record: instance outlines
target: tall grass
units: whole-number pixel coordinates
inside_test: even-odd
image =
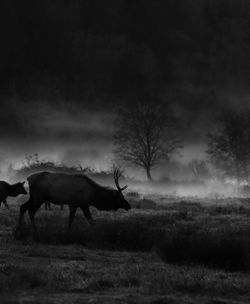
[[[165,263],[169,263],[191,265],[199,265],[231,271],[250,271],[250,223],[248,222],[241,226],[234,222],[230,215],[224,215],[218,214],[218,218],[208,215],[202,218],[200,214],[194,218],[184,216],[182,211],[174,212],[171,210],[170,212],[162,211],[138,211],[131,214],[117,217],[106,214],[106,217],[97,216],[93,226],[89,226],[82,216],[78,215],[70,231],[67,230],[67,221],[64,215],[60,213],[44,213],[38,219],[38,231],[34,241],[49,244],[69,244],[76,243],[91,248],[112,250],[145,251],[155,250]],[[23,240],[31,238],[31,226],[28,222],[23,226],[20,237]]]
[[[44,216],[38,223],[38,230],[34,240],[38,242],[49,244],[70,244],[74,243],[83,245],[92,248],[114,250],[144,251],[148,251],[152,249],[156,234],[153,228],[148,225],[149,221],[138,221],[137,217],[131,218],[110,219],[98,218],[92,226],[91,226],[79,217],[77,218],[69,231],[67,227],[67,222],[65,218],[59,217],[55,214],[47,217]],[[26,221],[21,230],[20,237],[23,241],[31,238],[32,234],[30,223]]]

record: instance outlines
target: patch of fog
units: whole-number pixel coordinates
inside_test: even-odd
[[[1,181],[5,181],[9,183],[14,183],[22,181],[16,177],[14,173],[10,171],[6,170],[2,170],[1,172],[0,170],[0,179]],[[23,181],[25,181],[25,179],[21,180]]]
[[[119,180],[120,186],[129,185],[125,193],[133,192],[137,192],[142,195],[155,195],[177,197],[184,197],[209,198],[214,199],[230,197],[237,197],[242,196],[239,192],[238,188],[238,184],[231,180],[227,180],[223,182],[216,179],[210,179],[203,182],[149,182],[137,180],[125,179]],[[89,176],[92,178],[98,183],[102,185],[111,187],[115,188],[114,180],[110,176],[105,178],[101,177]]]
[[[129,184],[129,191],[135,191],[143,195],[157,194],[163,196],[189,197],[206,198],[215,198],[234,197],[239,196],[237,185],[226,183],[221,182],[213,180],[210,180],[204,183],[145,183]]]
[[[10,175],[6,172],[0,172],[0,180],[4,181],[11,182],[12,179]]]
[[[204,182],[160,182],[146,182],[133,180],[129,180],[121,179],[120,184],[121,187],[127,184],[128,188],[125,193],[133,192],[137,192],[142,195],[155,195],[176,197],[209,198],[213,199],[244,196],[239,193],[238,184],[233,180],[226,180],[223,182],[215,179],[211,179]],[[101,185],[110,187],[115,188],[115,186],[113,178],[109,176],[103,177],[104,176],[88,176]],[[14,183],[20,181],[15,178],[15,175],[11,174],[12,170],[2,170],[0,173],[0,180],[6,181],[10,183]]]

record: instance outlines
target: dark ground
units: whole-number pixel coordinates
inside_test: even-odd
[[[30,237],[30,226],[26,217],[26,223],[22,231],[21,239],[15,240],[13,236],[13,230],[16,224],[18,208],[14,201],[10,201],[10,211],[1,207],[0,214],[0,304],[29,303],[146,303],[152,303],[156,304],[165,303],[207,303],[212,304],[235,303],[250,303],[250,277],[248,267],[248,260],[243,263],[242,269],[235,271],[229,271],[220,266],[212,267],[196,263],[183,262],[165,263],[159,256],[159,241],[150,248],[148,236],[154,231],[157,240],[158,228],[163,226],[171,236],[178,230],[179,224],[204,231],[207,229],[207,235],[211,234],[212,229],[223,229],[224,233],[239,230],[246,232],[250,225],[247,201],[241,202],[237,200],[222,200],[215,205],[204,201],[200,202],[178,202],[172,203],[164,198],[155,198],[151,201],[144,201],[145,208],[134,208],[131,212],[103,213],[92,210],[97,224],[92,228],[88,227],[80,212],[73,226],[72,231],[68,234],[66,230],[66,219],[68,212],[66,206],[62,212],[59,207],[53,206],[51,211],[40,210],[37,216],[39,231],[36,241],[32,241]],[[193,253],[200,244],[193,244]],[[241,259],[239,248],[236,259]],[[231,242],[236,242],[234,237]]]

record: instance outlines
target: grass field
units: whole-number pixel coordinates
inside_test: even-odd
[[[70,232],[67,231],[67,222],[68,210],[66,206],[62,212],[56,205],[51,211],[46,211],[42,208],[37,214],[38,233],[32,241],[30,223],[27,215],[19,239],[14,239],[13,234],[17,219],[19,202],[9,200],[10,211],[1,206],[0,213],[0,303],[78,303],[175,303],[250,303],[250,204],[248,200],[229,199],[217,200],[182,199],[153,196],[142,198],[131,195],[129,199],[134,208],[128,212],[102,212],[92,209],[95,224],[90,227],[79,211]]]

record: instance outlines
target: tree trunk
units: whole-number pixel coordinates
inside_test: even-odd
[[[151,168],[149,167],[144,168],[146,169],[146,172],[148,181],[152,181],[151,170]]]

